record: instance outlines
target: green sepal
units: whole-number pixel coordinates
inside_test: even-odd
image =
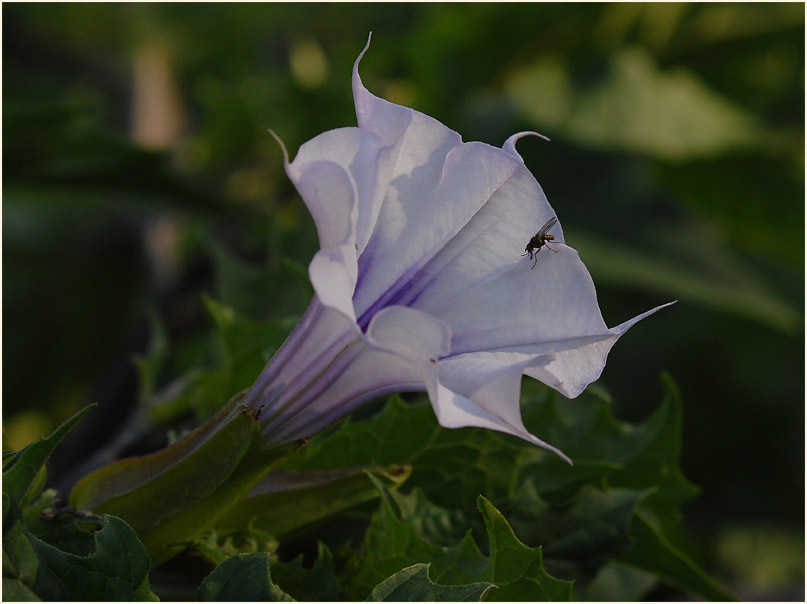
[[[70,504],[78,508],[118,516],[130,524],[145,545],[155,565],[168,560],[177,554],[196,537],[207,531],[271,469],[272,465],[295,451],[299,445],[293,443],[270,449],[262,447],[259,425],[251,409],[241,404],[239,394],[199,428],[167,448],[147,456],[119,461],[100,469],[81,480],[70,494]]]
[[[411,473],[411,467],[401,466],[355,466],[347,468],[314,470],[274,470],[267,476],[218,523],[217,530],[222,533],[239,530],[247,526],[277,537],[287,535],[300,528],[344,511],[359,504],[379,497],[379,491],[368,477],[367,472],[373,474],[383,482],[387,488],[394,489],[404,482]]]

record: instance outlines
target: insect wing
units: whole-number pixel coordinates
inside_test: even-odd
[[[536,236],[539,240],[543,238],[550,229],[554,226],[558,219],[554,216],[548,220],[541,228],[538,232]]]

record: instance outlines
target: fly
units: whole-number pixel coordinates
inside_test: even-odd
[[[554,241],[555,237],[546,233],[554,226],[557,221],[557,217],[552,216],[541,228],[529,241],[525,248],[526,253],[521,256],[529,255],[530,259],[535,259],[532,269],[537,263],[537,254],[543,246],[556,253],[558,252],[547,245],[550,241]]]

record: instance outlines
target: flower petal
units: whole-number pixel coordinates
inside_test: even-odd
[[[512,135],[507,139],[502,147],[503,150],[517,158],[523,163],[523,159],[516,149],[515,144],[519,139],[528,136],[536,136],[549,142],[549,138],[537,132],[531,131],[523,131]]]
[[[575,250],[564,245],[552,245],[555,252],[543,250],[538,254],[535,269],[531,268],[534,261],[526,258],[491,276],[441,307],[427,309],[448,323],[453,333],[452,350],[454,354],[479,350],[505,348],[565,340],[579,336],[588,336],[609,333],[597,304],[595,288],[589,274]]]
[[[376,228],[365,252],[359,260],[359,283],[354,300],[357,316],[370,315],[380,308],[390,304],[409,287],[410,283],[426,265],[452,241],[522,165],[516,159],[501,150],[482,143],[466,143],[455,147],[448,153],[441,167],[442,173],[440,180],[430,189],[416,185],[414,193],[406,188],[418,179],[417,174],[406,180],[393,181],[381,210]]]
[[[357,224],[361,205],[366,205],[376,194],[377,161],[380,150],[378,139],[373,134],[358,128],[342,128],[326,132],[303,144],[293,162],[286,167],[287,174],[294,183],[310,211],[317,227],[320,241],[320,247],[324,249],[350,240],[355,241]]]
[[[352,85],[355,108],[360,128],[373,132],[380,138],[383,147],[390,147],[399,145],[404,133],[409,126],[415,112],[413,109],[392,103],[376,96],[369,92],[364,86],[359,73],[360,62],[370,45],[371,39],[371,34],[365,46],[354,63],[352,78]]]
[[[541,365],[552,359],[551,355],[519,361],[515,357],[499,354],[473,353],[440,361],[440,382],[436,396],[430,397],[439,423],[446,428],[478,427],[500,431],[522,438],[557,454],[571,464],[570,459],[558,449],[529,433],[523,425],[519,407],[521,378],[525,364]]]
[[[501,183],[485,204],[472,218],[419,272],[392,302],[399,304],[413,305],[429,313],[438,312],[458,299],[469,295],[473,287],[522,260],[525,245],[536,232],[554,213],[537,181],[525,167],[519,164],[509,178]],[[563,243],[563,232],[557,223],[551,230],[557,242]],[[502,155],[506,154],[500,150],[495,151]]]
[[[423,375],[410,361],[393,353],[376,350],[363,341],[350,356],[349,362],[323,377],[322,388],[317,382],[311,386],[317,389],[317,397],[306,398],[306,404],[294,409],[286,415],[284,423],[275,425],[267,425],[266,434],[270,443],[280,443],[312,436],[348,415],[364,403],[375,398],[396,392],[424,390]]]
[[[321,250],[315,255],[309,266],[309,275],[314,289],[322,304],[337,309],[355,323],[356,319],[352,298],[356,283],[357,273],[357,262],[354,243],[349,240],[341,245]]]
[[[423,361],[433,363],[450,352],[451,331],[443,321],[416,309],[398,306],[384,308],[374,315],[366,334],[369,341],[379,349],[393,352],[417,362]]]
[[[610,350],[619,338],[637,322],[676,302],[675,301],[657,307],[639,315],[612,329],[607,330],[607,334],[567,340],[565,350],[559,344],[555,344],[555,359],[543,367],[535,367],[525,370],[526,374],[554,388],[568,398],[575,398],[591,383],[599,378],[603,370]]]
[[[533,356],[554,354],[556,358],[544,366],[526,368],[525,373],[556,389],[569,398],[579,395],[586,386],[600,376],[609,351],[620,335],[636,322],[664,307],[656,308],[612,330],[608,329],[602,318],[597,302],[593,282],[575,250],[559,243],[552,246],[556,253],[540,251],[534,271],[528,258],[498,273],[451,300],[443,299],[441,305],[434,303],[424,309],[419,300],[417,306],[443,319],[452,329],[452,355],[488,350],[510,351]]]
[[[300,395],[304,390],[307,397],[313,394],[310,384],[333,369],[335,357],[346,356],[344,352],[363,340],[363,335],[352,320],[341,311],[324,305],[315,296],[301,320],[279,350],[264,369],[245,397],[244,403],[256,408],[265,431],[270,431],[273,425],[278,422],[277,417],[290,415],[299,407],[305,405],[305,397]]]
[[[427,390],[437,383],[437,358],[449,351],[450,331],[441,321],[419,311],[403,307],[389,307],[375,316],[365,336],[351,343],[322,371],[306,383],[305,390],[294,397],[295,401],[265,427],[273,442],[282,442],[312,435],[349,413],[368,400],[387,393],[408,390]]]
[[[358,71],[360,62],[370,43],[369,38],[367,45],[355,62],[353,70],[353,90],[355,107],[360,128],[374,134],[379,138],[382,149],[378,161],[378,189],[372,202],[361,208],[357,239],[358,251],[363,252],[378,222],[378,216],[382,203],[396,205],[407,199],[427,199],[441,178],[443,160],[451,149],[462,143],[460,135],[433,118],[409,108],[395,104],[375,96],[364,87]],[[388,208],[387,213],[395,220],[396,213]]]

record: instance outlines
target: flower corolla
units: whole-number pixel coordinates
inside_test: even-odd
[[[603,321],[590,275],[574,249],[566,245],[560,223],[553,225],[551,248],[536,251],[535,260],[523,257],[526,245],[541,226],[557,215],[515,148],[516,141],[530,132],[515,133],[500,149],[480,142],[463,142],[460,135],[429,116],[374,96],[364,86],[357,70],[370,41],[354,63],[352,83],[358,126],[330,130],[303,144],[291,163],[284,149],[285,168],[315,221],[320,247],[308,268],[315,295],[303,318],[245,396],[245,402],[256,410],[266,440],[274,445],[311,436],[345,416],[370,399],[396,391],[426,390],[440,425],[450,428],[475,426],[512,434],[567,458],[562,452],[528,432],[522,421],[519,404],[522,375],[529,375],[573,399],[601,374],[610,348],[630,326],[662,307],[646,312],[610,330]]]

